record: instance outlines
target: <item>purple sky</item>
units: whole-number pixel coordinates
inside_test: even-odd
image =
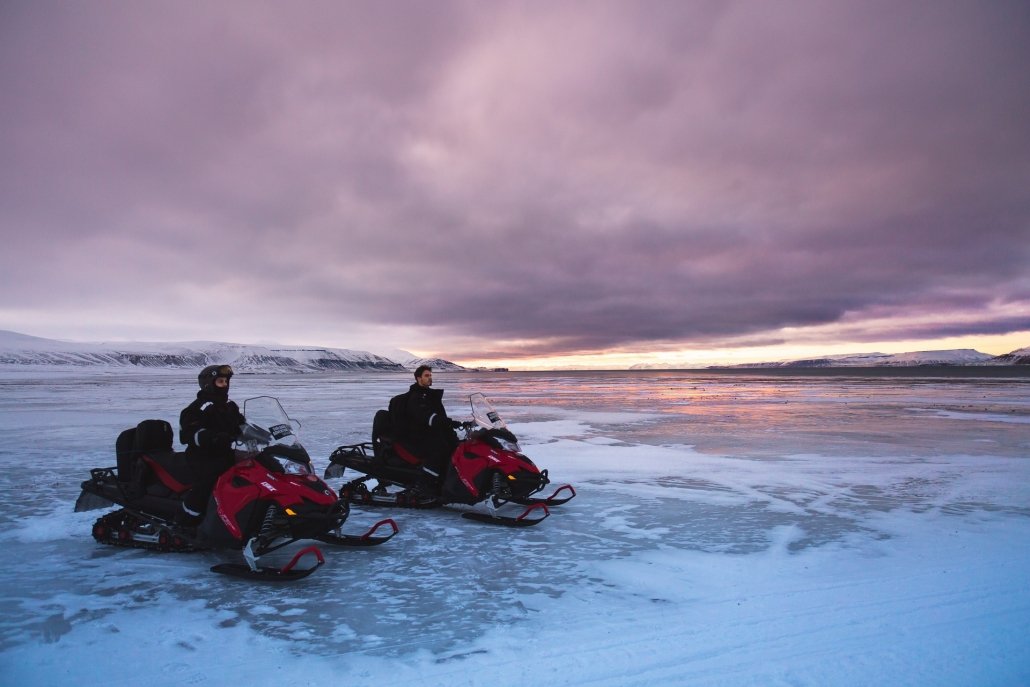
[[[1030,3],[1021,1],[689,2],[64,2],[5,0],[0,10],[0,328],[53,338],[278,342],[367,349],[398,347],[461,361],[750,347],[805,342],[828,345],[1030,333]]]

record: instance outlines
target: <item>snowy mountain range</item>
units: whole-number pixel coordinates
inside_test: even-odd
[[[1030,364],[1030,348],[1024,348],[1001,356],[994,356],[970,349],[924,351],[893,354],[871,353],[830,356],[789,361],[742,364],[729,366],[735,368],[802,368],[825,367],[902,367],[925,366],[990,366]]]
[[[90,343],[53,340],[0,330],[0,367],[41,366],[57,368],[108,368],[197,369],[209,364],[231,364],[238,372],[312,372],[362,370],[397,371],[412,370],[420,364],[429,364],[436,370],[464,370],[463,366],[441,359],[423,359],[404,351],[393,351],[399,359],[364,351],[308,346],[253,345],[218,342],[124,342]]]

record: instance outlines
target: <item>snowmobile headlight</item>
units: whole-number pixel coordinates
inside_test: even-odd
[[[313,470],[309,464],[294,462],[296,461],[284,460],[282,463],[286,474],[293,475],[304,475],[313,474]]]

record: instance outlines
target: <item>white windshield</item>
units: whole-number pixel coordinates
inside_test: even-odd
[[[488,429],[505,429],[506,425],[490,402],[482,393],[475,393],[470,396],[473,417],[477,424]]]
[[[268,460],[275,460],[287,474],[313,474],[309,456],[293,431],[294,426],[300,427],[299,421],[291,420],[276,398],[269,396],[262,396],[244,400],[243,411],[246,421],[242,428],[238,442],[246,447],[244,457],[264,456]]]
[[[244,400],[243,413],[247,421],[265,429],[270,432],[275,443],[289,445],[297,443],[297,439],[293,432],[293,422],[286,413],[277,399],[270,396],[262,396]]]

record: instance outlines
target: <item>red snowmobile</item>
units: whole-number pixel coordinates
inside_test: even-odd
[[[165,420],[146,420],[120,434],[116,442],[117,467],[91,469],[91,478],[85,481],[75,507],[76,512],[119,505],[119,509],[96,520],[92,533],[97,542],[168,552],[216,549],[241,550],[245,563],[224,563],[210,568],[215,572],[256,580],[295,580],[307,576],[325,562],[322,552],[314,545],[300,550],[285,567],[262,567],[260,557],[298,541],[308,539],[340,546],[372,546],[384,543],[399,531],[393,520],[381,520],[363,535],[341,534],[341,528],[349,513],[349,505],[314,473],[309,456],[292,431],[294,424],[274,397],[264,396],[244,401],[244,422],[236,446],[236,464],[218,478],[204,520],[194,529],[176,524],[176,515],[182,512],[182,498],[193,480],[184,453],[172,450],[172,428]],[[315,565],[297,569],[298,561],[309,554],[315,557]],[[372,536],[384,524],[393,528],[387,536]]]
[[[364,505],[378,505],[413,508],[430,508],[448,504],[481,505],[485,508],[463,512],[463,517],[508,526],[523,527],[537,524],[549,515],[549,508],[565,503],[575,496],[574,488],[567,484],[558,488],[547,498],[536,497],[550,482],[547,470],[541,470],[523,453],[515,437],[483,394],[477,393],[469,397],[474,419],[460,425],[461,437],[442,480],[424,469],[423,462],[409,447],[395,437],[389,411],[381,410],[375,414],[371,442],[340,446],[332,454],[324,476],[328,479],[343,477],[347,468],[363,475],[344,484],[340,489],[341,499]],[[504,515],[499,509],[509,502],[527,507],[517,515]],[[370,488],[369,480],[376,480]],[[566,490],[568,495],[559,497]]]

